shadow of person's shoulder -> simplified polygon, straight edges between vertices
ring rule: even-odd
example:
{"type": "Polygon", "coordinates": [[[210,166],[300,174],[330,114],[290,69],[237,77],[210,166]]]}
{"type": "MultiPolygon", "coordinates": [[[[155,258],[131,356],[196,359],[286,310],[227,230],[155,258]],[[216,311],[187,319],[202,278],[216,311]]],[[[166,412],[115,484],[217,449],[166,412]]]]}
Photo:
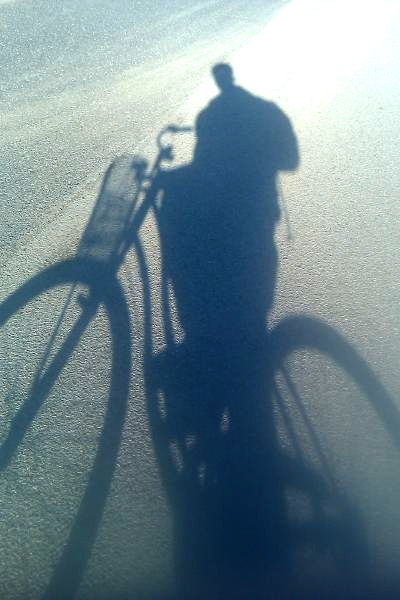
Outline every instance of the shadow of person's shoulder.
{"type": "Polygon", "coordinates": [[[256,126],[262,128],[263,124],[272,127],[275,123],[278,124],[287,118],[284,112],[276,102],[259,96],[240,86],[235,85],[227,92],[222,93],[210,102],[206,110],[210,113],[219,111],[221,112],[225,111],[230,114],[230,118],[240,119],[249,124],[252,123],[256,126]]]}
{"type": "Polygon", "coordinates": [[[261,113],[269,117],[271,121],[276,120],[284,116],[284,112],[278,104],[272,100],[266,99],[260,96],[247,93],[252,97],[252,101],[255,109],[258,108],[261,113]]]}

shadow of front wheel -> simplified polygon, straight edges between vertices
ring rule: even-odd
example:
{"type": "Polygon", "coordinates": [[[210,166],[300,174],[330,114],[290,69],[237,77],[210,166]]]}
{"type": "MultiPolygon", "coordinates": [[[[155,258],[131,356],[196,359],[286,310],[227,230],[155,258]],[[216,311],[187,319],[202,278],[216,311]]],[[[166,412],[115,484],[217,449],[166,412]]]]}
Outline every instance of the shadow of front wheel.
{"type": "MultiPolygon", "coordinates": [[[[128,309],[122,288],[112,272],[95,260],[77,258],[54,265],[35,276],[23,285],[0,305],[0,327],[41,294],[57,286],[68,284],[82,284],[89,287],[91,302],[104,306],[109,320],[112,340],[112,360],[111,377],[105,419],[98,443],[97,450],[86,488],[63,551],[42,599],[71,599],[76,595],[88,562],[107,499],[117,458],[126,411],[131,365],[131,329],[128,309]]],[[[14,420],[19,426],[14,428],[18,435],[8,435],[0,450],[0,466],[3,471],[10,463],[31,424],[77,345],[94,314],[92,306],[84,306],[82,315],[66,337],[60,349],[38,381],[33,384],[30,393],[14,420]]]]}

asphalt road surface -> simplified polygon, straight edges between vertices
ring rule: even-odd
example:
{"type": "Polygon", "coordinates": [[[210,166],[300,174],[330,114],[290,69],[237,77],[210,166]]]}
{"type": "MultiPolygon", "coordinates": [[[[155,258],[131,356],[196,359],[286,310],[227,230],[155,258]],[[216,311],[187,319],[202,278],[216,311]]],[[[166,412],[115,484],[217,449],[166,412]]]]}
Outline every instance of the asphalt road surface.
{"type": "MultiPolygon", "coordinates": [[[[23,598],[248,598],[395,597],[400,588],[400,440],[399,419],[400,315],[399,256],[400,8],[396,0],[189,1],[60,1],[0,0],[0,209],[1,247],[0,596],[11,600],[23,598]],[[222,377],[211,345],[190,354],[197,365],[188,367],[189,335],[180,319],[179,273],[184,273],[191,256],[178,258],[174,284],[165,286],[159,230],[152,210],[140,217],[143,191],[137,200],[136,228],[116,263],[117,279],[106,270],[88,268],[86,258],[111,248],[116,228],[135,187],[128,157],[136,154],[154,161],[157,135],[168,123],[190,126],[218,91],[209,72],[214,64],[223,61],[232,65],[237,83],[254,95],[275,102],[290,120],[299,149],[299,165],[278,177],[281,218],[275,233],[278,256],[276,281],[265,283],[271,292],[264,379],[270,382],[270,367],[279,368],[274,385],[267,383],[265,415],[250,404],[242,410],[234,400],[219,401],[218,409],[202,400],[236,393],[233,362],[222,377]],[[266,472],[247,449],[262,414],[265,418],[266,472]],[[103,177],[112,160],[126,154],[116,166],[102,187],[103,177]],[[270,532],[258,548],[252,528],[270,532]],[[248,427],[238,435],[237,414],[248,427]],[[254,500],[268,490],[263,508],[254,500]]],[[[189,164],[196,139],[194,132],[176,133],[174,166],[189,164]]],[[[195,283],[210,272],[200,261],[189,274],[195,283]]],[[[225,278],[233,282],[236,263],[232,260],[225,278]]],[[[192,198],[206,196],[191,182],[192,198]]],[[[236,372],[261,378],[241,365],[236,372]]]]}

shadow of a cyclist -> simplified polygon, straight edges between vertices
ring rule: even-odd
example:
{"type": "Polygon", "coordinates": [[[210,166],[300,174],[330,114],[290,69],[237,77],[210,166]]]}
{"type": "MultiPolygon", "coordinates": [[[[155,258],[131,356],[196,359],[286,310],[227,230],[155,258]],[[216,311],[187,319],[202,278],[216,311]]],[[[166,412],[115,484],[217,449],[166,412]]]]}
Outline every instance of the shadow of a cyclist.
{"type": "MultiPolygon", "coordinates": [[[[347,563],[350,570],[366,565],[365,532],[357,511],[348,506],[339,532],[336,521],[316,520],[312,531],[288,526],[285,487],[289,482],[315,499],[317,507],[329,498],[329,486],[302,461],[287,460],[280,450],[272,404],[271,372],[290,351],[310,347],[326,353],[358,382],[399,449],[399,412],[367,365],[341,336],[322,323],[310,318],[285,319],[271,334],[269,345],[265,341],[266,318],[273,301],[277,264],[274,232],[279,216],[275,176],[279,170],[295,169],[298,161],[297,144],[288,118],[276,107],[235,86],[227,65],[214,71],[221,93],[200,115],[197,122],[197,144],[192,165],[161,175],[155,185],[164,196],[159,216],[164,264],[164,288],[172,283],[185,336],[185,343],[171,343],[169,351],[153,359],[148,352],[146,368],[150,415],[156,452],[174,516],[176,564],[182,598],[213,598],[302,597],[298,582],[308,578],[296,571],[292,556],[302,535],[312,537],[324,561],[324,545],[334,547],[336,562],[347,563]],[[347,555],[338,546],[338,537],[346,537],[347,555]],[[153,401],[161,391],[158,405],[153,401]]],[[[77,258],[53,266],[34,277],[0,304],[0,326],[39,295],[58,285],[83,284],[92,292],[81,304],[82,314],[49,365],[39,371],[24,405],[20,408],[0,449],[0,471],[6,470],[28,429],[87,327],[96,305],[102,303],[109,314],[113,344],[112,374],[106,416],[89,482],[65,546],[44,597],[75,597],[87,564],[105,506],[118,453],[127,400],[132,357],[128,308],[122,288],[115,275],[132,240],[128,231],[132,208],[119,200],[131,195],[132,183],[123,162],[108,170],[94,211],[80,244],[77,258]]],[[[311,571],[316,597],[347,597],[326,589],[326,580],[317,581],[311,571]]],[[[144,288],[149,287],[141,244],[136,241],[144,288]]],[[[149,289],[145,292],[145,312],[151,313],[149,289]]],[[[165,321],[166,338],[173,338],[168,317],[165,321]]],[[[143,171],[143,165],[131,165],[136,175],[143,171]]],[[[47,361],[54,338],[44,352],[47,361]]]]}
{"type": "MultiPolygon", "coordinates": [[[[191,165],[159,174],[153,186],[161,201],[157,210],[162,248],[165,334],[169,349],[154,359],[147,351],[149,412],[156,454],[174,516],[175,553],[177,580],[182,598],[315,598],[324,590],[325,597],[355,597],[355,590],[369,563],[365,531],[359,512],[340,493],[332,500],[329,471],[322,476],[299,457],[285,456],[278,438],[275,409],[279,396],[273,382],[273,371],[277,368],[285,327],[277,328],[269,343],[266,334],[267,317],[273,302],[277,271],[277,252],[273,234],[280,216],[276,179],[279,171],[296,170],[299,160],[297,142],[289,119],[275,104],[262,100],[235,84],[230,66],[222,63],[212,69],[220,94],[199,114],[196,124],[196,144],[191,165]],[[289,520],[287,490],[290,486],[309,498],[315,519],[308,524],[297,524],[289,520]],[[171,287],[175,296],[178,317],[186,336],[180,344],[174,340],[169,294],[171,287]],[[303,545],[309,553],[310,541],[314,554],[303,562],[296,551],[303,545]],[[341,518],[326,519],[323,513],[335,504],[341,518]]],[[[338,334],[333,335],[326,326],[299,318],[296,323],[305,325],[311,348],[314,334],[330,341],[327,349],[318,341],[317,346],[335,356],[334,346],[349,349],[338,334]]],[[[368,369],[350,363],[356,354],[351,348],[343,366],[359,381],[368,382],[368,369]]],[[[391,411],[389,400],[383,414],[385,421],[391,411]]],[[[308,422],[311,437],[317,437],[308,422]]]]}
{"type": "Polygon", "coordinates": [[[277,253],[274,238],[275,228],[280,216],[276,177],[280,170],[296,170],[299,160],[296,138],[289,120],[277,106],[253,95],[235,84],[231,67],[222,63],[214,67],[213,75],[221,93],[197,116],[196,143],[192,164],[160,175],[155,184],[162,193],[159,221],[164,267],[165,287],[172,283],[179,318],[185,333],[185,343],[175,346],[174,352],[159,358],[153,372],[164,392],[168,422],[167,432],[160,426],[155,435],[159,461],[175,515],[175,539],[177,571],[185,597],[255,597],[278,587],[289,571],[288,555],[289,535],[286,528],[284,486],[290,470],[279,451],[271,400],[270,377],[266,363],[265,335],[267,315],[272,305],[277,271],[277,253]],[[161,439],[166,438],[163,451],[161,439]]]}
{"type": "Polygon", "coordinates": [[[245,350],[243,344],[254,345],[256,337],[264,333],[266,316],[272,304],[277,268],[277,256],[274,238],[274,230],[280,214],[276,184],[276,175],[279,170],[292,170],[297,167],[298,155],[296,140],[288,119],[277,106],[254,96],[233,82],[233,75],[229,65],[216,65],[214,75],[221,92],[198,117],[196,124],[197,141],[193,161],[189,166],[169,173],[160,184],[164,189],[160,221],[163,254],[169,277],[172,281],[178,305],[179,315],[189,346],[203,344],[201,353],[215,343],[219,354],[231,353],[235,344],[242,355],[245,350]]]}

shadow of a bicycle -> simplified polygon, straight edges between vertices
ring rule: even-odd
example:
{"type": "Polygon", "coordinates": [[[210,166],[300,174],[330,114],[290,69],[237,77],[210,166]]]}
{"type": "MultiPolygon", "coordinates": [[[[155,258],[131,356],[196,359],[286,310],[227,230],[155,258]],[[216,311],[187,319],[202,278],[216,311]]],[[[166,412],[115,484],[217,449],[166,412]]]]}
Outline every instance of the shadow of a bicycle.
{"type": "Polygon", "coordinates": [[[226,65],[219,74],[222,93],[200,115],[196,125],[197,141],[192,165],[165,173],[158,170],[144,192],[145,164],[139,161],[118,161],[108,170],[92,216],[82,238],[77,257],[54,266],[33,277],[0,305],[0,325],[4,325],[35,299],[56,286],[84,286],[90,293],[79,299],[78,317],[55,353],[52,337],[23,404],[16,414],[0,449],[0,471],[9,468],[28,430],[74,352],[99,306],[104,306],[110,325],[112,344],[111,381],[103,427],[80,506],[43,598],[73,598],[78,592],[93,547],[111,485],[125,416],[132,363],[132,334],[126,298],[116,274],[130,246],[135,248],[143,293],[145,385],[153,445],[174,521],[175,563],[179,598],[264,598],[321,597],[349,598],[366,597],[370,557],[365,520],[352,491],[341,486],[325,444],[326,423],[312,417],[312,405],[305,402],[292,368],[299,353],[307,350],[324,356],[354,382],[397,449],[400,449],[400,420],[398,410],[376,376],[350,343],[325,323],[306,315],[287,318],[266,336],[265,321],[273,300],[278,261],[273,233],[280,214],[275,180],[278,170],[294,170],[298,162],[297,144],[289,120],[275,105],[262,101],[232,83],[226,65]],[[137,232],[150,209],[155,213],[161,238],[163,327],[168,349],[159,355],[154,351],[151,287],[145,251],[137,232]],[[168,288],[173,287],[179,318],[186,337],[182,344],[174,339],[168,288]],[[143,201],[135,213],[135,203],[141,196],[143,201]],[[161,209],[154,201],[161,196],[161,209]]]}

